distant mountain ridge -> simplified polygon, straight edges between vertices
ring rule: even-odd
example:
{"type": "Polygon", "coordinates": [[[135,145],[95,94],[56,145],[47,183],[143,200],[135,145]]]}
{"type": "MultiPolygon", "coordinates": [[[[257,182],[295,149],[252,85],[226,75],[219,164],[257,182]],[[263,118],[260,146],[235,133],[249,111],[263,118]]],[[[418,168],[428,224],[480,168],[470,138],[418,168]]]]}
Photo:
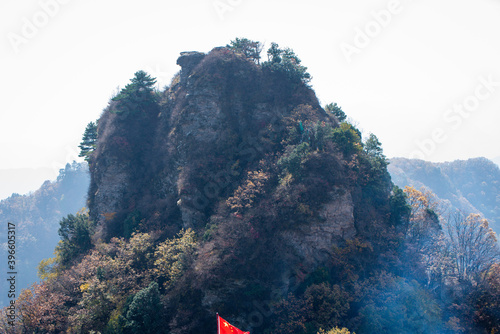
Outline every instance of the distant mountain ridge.
{"type": "MultiPolygon", "coordinates": [[[[19,274],[17,284],[17,291],[28,287],[28,285],[38,280],[37,273],[37,266],[42,259],[52,257],[55,247],[59,241],[58,231],[60,219],[65,215],[76,212],[85,206],[86,196],[90,180],[87,163],[73,163],[60,170],[57,180],[52,181],[46,180],[40,188],[32,193],[22,195],[15,193],[6,199],[0,201],[0,233],[2,237],[0,243],[1,255],[3,259],[7,259],[6,246],[7,225],[8,221],[16,225],[16,264],[19,274]]],[[[2,294],[0,298],[0,306],[6,303],[7,294],[2,294]]],[[[1,280],[2,291],[7,291],[6,287],[7,281],[1,280]]],[[[3,272],[8,272],[4,268],[7,264],[5,260],[2,265],[3,272]]]]}
{"type": "Polygon", "coordinates": [[[418,188],[425,187],[432,191],[439,199],[447,201],[453,207],[468,212],[474,212],[483,214],[497,234],[500,232],[500,169],[497,164],[485,158],[475,158],[467,160],[457,160],[452,162],[434,163],[416,159],[392,158],[388,169],[394,183],[400,187],[411,186],[418,188]]]}
{"type": "Polygon", "coordinates": [[[39,188],[45,180],[55,179],[57,176],[57,171],[49,167],[42,168],[24,168],[0,169],[0,183],[2,186],[0,189],[0,200],[5,199],[12,195],[14,193],[21,194],[25,194],[31,191],[33,191],[39,188]]]}

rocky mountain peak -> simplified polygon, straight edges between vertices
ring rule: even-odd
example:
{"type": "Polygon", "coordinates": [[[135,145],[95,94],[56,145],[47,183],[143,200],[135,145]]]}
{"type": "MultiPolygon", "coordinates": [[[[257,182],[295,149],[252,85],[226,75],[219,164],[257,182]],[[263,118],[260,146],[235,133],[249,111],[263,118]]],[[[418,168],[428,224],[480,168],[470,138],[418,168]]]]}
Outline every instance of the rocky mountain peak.
{"type": "Polygon", "coordinates": [[[177,65],[181,66],[181,71],[180,82],[185,83],[187,78],[191,73],[194,68],[201,62],[206,55],[205,53],[194,51],[184,51],[186,52],[181,52],[180,56],[177,60],[177,65]]]}

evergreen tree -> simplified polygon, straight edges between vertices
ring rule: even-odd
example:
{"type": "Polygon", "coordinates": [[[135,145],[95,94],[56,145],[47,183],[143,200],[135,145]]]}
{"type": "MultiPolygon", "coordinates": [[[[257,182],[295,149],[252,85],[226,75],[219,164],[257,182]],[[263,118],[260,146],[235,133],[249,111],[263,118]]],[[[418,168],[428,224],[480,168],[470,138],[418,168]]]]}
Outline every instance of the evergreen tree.
{"type": "Polygon", "coordinates": [[[261,56],[260,56],[263,46],[260,42],[253,41],[246,38],[237,38],[229,43],[226,47],[243,54],[248,58],[252,59],[254,61],[259,64],[261,56]]]}
{"type": "Polygon", "coordinates": [[[153,88],[156,83],[156,78],[152,77],[144,71],[141,70],[135,73],[134,78],[130,79],[131,83],[127,84],[113,100],[119,102],[119,104],[116,111],[120,113],[125,112],[133,113],[137,111],[144,111],[152,104],[156,103],[156,95],[153,88]]]}
{"type": "Polygon", "coordinates": [[[82,140],[79,146],[80,150],[79,157],[84,157],[85,161],[89,162],[92,152],[95,150],[97,141],[97,121],[95,122],[90,122],[87,126],[83,135],[82,140]]]}
{"type": "Polygon", "coordinates": [[[301,81],[306,84],[310,82],[311,76],[307,71],[307,67],[300,65],[301,61],[292,49],[288,48],[281,49],[278,44],[273,42],[267,52],[268,57],[268,61],[263,63],[263,67],[268,69],[276,73],[284,74],[289,80],[296,81],[301,81]]]}
{"type": "Polygon", "coordinates": [[[133,333],[154,334],[159,332],[160,316],[161,305],[158,284],[155,282],[151,282],[148,287],[143,289],[136,294],[128,307],[126,314],[125,333],[133,333]]]}
{"type": "Polygon", "coordinates": [[[280,63],[282,59],[281,56],[282,51],[277,43],[273,42],[267,52],[268,56],[268,61],[275,63],[280,63]]]}
{"type": "Polygon", "coordinates": [[[332,113],[338,120],[340,122],[341,122],[345,121],[347,117],[346,115],[340,106],[336,103],[331,103],[325,106],[325,110],[332,113]]]}
{"type": "Polygon", "coordinates": [[[405,227],[409,220],[411,212],[411,206],[407,202],[407,197],[403,190],[397,186],[394,186],[392,192],[389,202],[390,208],[390,220],[393,225],[405,224],[405,227]]]}
{"type": "Polygon", "coordinates": [[[91,238],[91,223],[87,212],[80,212],[75,215],[70,214],[60,221],[60,226],[58,233],[61,238],[61,240],[56,248],[57,253],[60,258],[63,265],[69,264],[73,260],[79,255],[84,253],[92,247],[91,238]]]}
{"type": "Polygon", "coordinates": [[[364,149],[368,156],[379,161],[382,164],[386,166],[387,164],[387,160],[384,154],[383,153],[382,145],[380,141],[378,140],[377,136],[372,133],[370,133],[370,137],[366,140],[364,149]]]}

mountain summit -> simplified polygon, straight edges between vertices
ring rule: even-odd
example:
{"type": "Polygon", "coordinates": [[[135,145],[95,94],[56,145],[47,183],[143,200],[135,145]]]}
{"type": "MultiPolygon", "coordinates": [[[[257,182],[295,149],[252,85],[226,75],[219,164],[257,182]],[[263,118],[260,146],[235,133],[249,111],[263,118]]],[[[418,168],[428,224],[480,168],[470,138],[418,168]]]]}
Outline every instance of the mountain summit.
{"type": "Polygon", "coordinates": [[[97,148],[91,160],[90,214],[105,241],[115,237],[129,237],[135,232],[154,232],[158,238],[171,238],[182,229],[192,229],[200,236],[196,253],[182,278],[173,287],[171,293],[197,307],[178,307],[171,315],[173,322],[188,321],[190,328],[198,328],[197,320],[204,324],[217,309],[238,316],[252,309],[252,298],[269,299],[272,292],[285,296],[298,287],[306,276],[328,263],[334,248],[357,236],[373,235],[371,231],[387,224],[391,184],[383,158],[363,152],[359,131],[347,123],[340,123],[334,115],[321,107],[314,93],[302,79],[290,75],[293,68],[280,68],[278,63],[260,65],[243,54],[227,48],[216,48],[207,54],[196,52],[183,52],[177,62],[182,67],[169,89],[155,97],[153,93],[143,100],[156,98],[158,102],[143,108],[123,108],[129,101],[112,102],[99,121],[97,148]],[[241,301],[242,294],[255,289],[261,291],[256,295],[241,301]]]}

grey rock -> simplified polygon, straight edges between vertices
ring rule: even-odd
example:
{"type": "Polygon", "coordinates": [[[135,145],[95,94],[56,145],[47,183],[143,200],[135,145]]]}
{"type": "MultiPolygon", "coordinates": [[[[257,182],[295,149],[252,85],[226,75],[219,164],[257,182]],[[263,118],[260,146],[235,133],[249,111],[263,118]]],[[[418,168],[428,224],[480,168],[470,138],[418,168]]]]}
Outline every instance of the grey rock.
{"type": "Polygon", "coordinates": [[[205,53],[194,51],[190,51],[188,52],[181,52],[180,56],[177,60],[177,64],[181,67],[180,84],[185,84],[189,76],[194,68],[202,61],[205,56],[205,53]]]}
{"type": "Polygon", "coordinates": [[[341,241],[354,238],[356,234],[353,211],[354,206],[350,191],[343,194],[332,195],[332,200],[323,205],[322,209],[319,213],[320,219],[313,223],[300,225],[296,229],[284,231],[282,237],[295,252],[294,257],[300,258],[305,270],[312,271],[321,263],[332,254],[333,246],[338,245],[341,241]]]}

